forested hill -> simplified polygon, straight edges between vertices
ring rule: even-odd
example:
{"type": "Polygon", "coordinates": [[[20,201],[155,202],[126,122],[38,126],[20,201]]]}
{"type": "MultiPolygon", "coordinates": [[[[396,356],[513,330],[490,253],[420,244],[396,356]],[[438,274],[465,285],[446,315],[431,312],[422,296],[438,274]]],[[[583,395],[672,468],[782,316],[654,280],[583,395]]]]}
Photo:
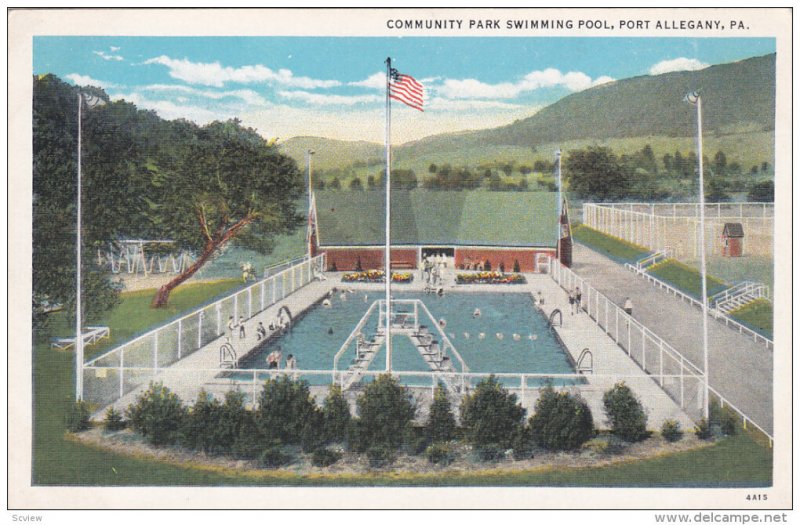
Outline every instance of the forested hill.
{"type": "Polygon", "coordinates": [[[476,143],[523,146],[581,139],[602,139],[659,135],[666,136],[691,136],[694,132],[694,114],[681,104],[686,92],[699,91],[703,97],[704,119],[704,132],[720,134],[754,131],[773,130],[775,117],[775,53],[728,64],[715,65],[699,71],[686,71],[643,76],[620,80],[572,94],[544,108],[533,116],[502,127],[464,134],[433,136],[405,146],[428,149],[438,142],[452,143],[461,140],[476,143]]]}

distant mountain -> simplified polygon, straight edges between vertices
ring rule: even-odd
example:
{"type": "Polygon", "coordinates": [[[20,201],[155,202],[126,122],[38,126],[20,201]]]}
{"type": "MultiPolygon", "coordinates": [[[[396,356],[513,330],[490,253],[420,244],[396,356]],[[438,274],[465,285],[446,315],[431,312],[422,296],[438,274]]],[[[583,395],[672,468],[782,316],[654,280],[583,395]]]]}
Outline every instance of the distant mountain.
{"type": "Polygon", "coordinates": [[[278,142],[281,152],[295,159],[301,168],[305,170],[305,156],[307,149],[314,151],[312,162],[313,168],[325,170],[347,166],[354,162],[367,163],[382,163],[384,147],[380,144],[363,141],[346,141],[316,137],[301,136],[289,139],[284,142],[278,142]]]}
{"type": "Polygon", "coordinates": [[[773,130],[775,118],[775,54],[718,65],[698,71],[686,71],[636,77],[612,82],[566,96],[530,117],[502,127],[462,134],[433,136],[413,143],[414,148],[437,149],[437,143],[451,144],[455,141],[523,146],[583,139],[601,139],[658,135],[680,137],[694,134],[695,116],[682,101],[687,92],[698,91],[703,98],[703,118],[704,134],[723,134],[741,132],[773,130]]]}
{"type": "MultiPolygon", "coordinates": [[[[716,65],[697,71],[686,71],[636,77],[612,82],[566,96],[528,118],[497,128],[436,135],[394,147],[396,159],[401,164],[404,160],[448,152],[463,152],[495,146],[526,147],[580,140],[603,140],[633,137],[689,137],[695,133],[695,114],[682,100],[687,92],[699,91],[703,98],[703,117],[704,135],[720,136],[774,131],[775,111],[775,53],[726,64],[716,65]]],[[[319,168],[347,166],[354,161],[367,162],[372,158],[382,156],[382,145],[375,143],[338,141],[309,137],[299,137],[285,141],[285,152],[300,160],[306,148],[318,149],[319,158],[314,157],[314,166],[319,168]]]]}

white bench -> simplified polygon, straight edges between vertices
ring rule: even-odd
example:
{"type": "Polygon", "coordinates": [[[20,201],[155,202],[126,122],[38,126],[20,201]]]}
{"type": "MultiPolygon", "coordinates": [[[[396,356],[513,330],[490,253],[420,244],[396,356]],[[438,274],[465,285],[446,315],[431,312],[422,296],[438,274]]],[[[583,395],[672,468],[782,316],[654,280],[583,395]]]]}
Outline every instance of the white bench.
{"type": "MultiPolygon", "coordinates": [[[[90,345],[95,343],[102,339],[110,338],[110,327],[86,327],[82,335],[83,339],[84,345],[90,345]]],[[[75,345],[76,337],[70,338],[57,338],[52,341],[51,346],[58,349],[63,350],[75,345]]]]}

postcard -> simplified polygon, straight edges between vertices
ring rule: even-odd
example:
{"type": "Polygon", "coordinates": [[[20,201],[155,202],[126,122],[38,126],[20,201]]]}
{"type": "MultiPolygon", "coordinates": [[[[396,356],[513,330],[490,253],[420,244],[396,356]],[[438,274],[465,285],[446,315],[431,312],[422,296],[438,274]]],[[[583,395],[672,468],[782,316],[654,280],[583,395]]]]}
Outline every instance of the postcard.
{"type": "Polygon", "coordinates": [[[325,9],[13,9],[9,11],[9,262],[9,505],[20,519],[48,509],[667,509],[674,519],[720,521],[703,508],[759,513],[792,508],[791,188],[791,9],[325,9]]]}

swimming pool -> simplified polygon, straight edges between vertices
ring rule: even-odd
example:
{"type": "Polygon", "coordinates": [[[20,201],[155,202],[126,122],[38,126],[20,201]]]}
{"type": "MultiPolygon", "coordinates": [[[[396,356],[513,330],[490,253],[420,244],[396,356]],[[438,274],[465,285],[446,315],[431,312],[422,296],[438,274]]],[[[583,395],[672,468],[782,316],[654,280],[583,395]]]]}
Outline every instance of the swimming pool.
{"type": "MultiPolygon", "coordinates": [[[[421,299],[435,318],[446,320],[445,332],[472,372],[481,373],[517,373],[572,374],[576,371],[570,358],[549,328],[545,317],[534,305],[533,298],[527,293],[482,293],[452,292],[440,297],[431,294],[402,292],[394,295],[395,299],[421,299]],[[478,318],[472,315],[477,307],[482,312],[478,318]]],[[[331,370],[335,355],[374,300],[383,299],[383,294],[378,292],[358,292],[341,295],[335,294],[331,299],[331,307],[313,306],[294,322],[290,331],[269,341],[240,360],[239,367],[247,369],[266,369],[266,356],[279,345],[285,360],[290,353],[296,357],[298,368],[308,370],[331,370]]],[[[431,371],[409,338],[403,335],[393,335],[393,371],[431,371]]],[[[381,347],[370,366],[369,370],[384,370],[386,363],[385,347],[381,347]]],[[[369,337],[378,325],[377,308],[362,332],[369,337]]],[[[406,384],[431,384],[421,378],[403,378],[406,384]]],[[[350,356],[346,354],[340,362],[339,369],[347,369],[350,356]]],[[[321,384],[325,379],[308,377],[311,384],[321,384]]],[[[502,382],[519,386],[519,380],[502,382]]],[[[529,380],[529,384],[536,385],[537,381],[529,380]]]]}

